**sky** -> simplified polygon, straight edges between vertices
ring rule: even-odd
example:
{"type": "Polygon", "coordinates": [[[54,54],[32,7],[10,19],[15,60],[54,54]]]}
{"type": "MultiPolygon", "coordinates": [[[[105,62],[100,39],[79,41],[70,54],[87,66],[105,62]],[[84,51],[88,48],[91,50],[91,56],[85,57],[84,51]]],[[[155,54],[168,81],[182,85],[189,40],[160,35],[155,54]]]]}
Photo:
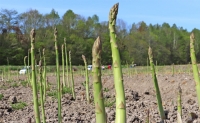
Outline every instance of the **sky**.
{"type": "Polygon", "coordinates": [[[40,13],[45,14],[49,13],[53,9],[58,12],[61,18],[67,10],[71,9],[75,13],[84,16],[86,18],[95,14],[99,17],[100,22],[103,21],[108,21],[108,17],[110,9],[115,3],[119,3],[119,8],[117,18],[123,20],[129,27],[134,23],[138,23],[144,21],[147,25],[152,24],[158,24],[162,25],[164,22],[169,24],[171,27],[174,23],[178,27],[183,27],[183,29],[187,29],[190,33],[194,28],[200,29],[200,0],[0,0],[0,9],[12,9],[16,10],[20,13],[26,12],[31,9],[37,9],[40,13]]]}

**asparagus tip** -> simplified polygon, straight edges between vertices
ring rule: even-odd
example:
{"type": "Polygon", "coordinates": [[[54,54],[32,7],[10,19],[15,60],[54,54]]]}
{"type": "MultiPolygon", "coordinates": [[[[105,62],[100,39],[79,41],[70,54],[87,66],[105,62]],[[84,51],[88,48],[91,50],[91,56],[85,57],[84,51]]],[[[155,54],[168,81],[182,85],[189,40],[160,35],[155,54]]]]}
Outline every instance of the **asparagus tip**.
{"type": "Polygon", "coordinates": [[[102,44],[99,36],[98,36],[93,45],[92,52],[93,56],[101,52],[102,44]]]}
{"type": "Polygon", "coordinates": [[[54,30],[54,35],[57,36],[58,32],[56,26],[54,30]]]}
{"type": "Polygon", "coordinates": [[[34,28],[33,28],[30,33],[31,38],[35,38],[36,33],[34,28]]]}

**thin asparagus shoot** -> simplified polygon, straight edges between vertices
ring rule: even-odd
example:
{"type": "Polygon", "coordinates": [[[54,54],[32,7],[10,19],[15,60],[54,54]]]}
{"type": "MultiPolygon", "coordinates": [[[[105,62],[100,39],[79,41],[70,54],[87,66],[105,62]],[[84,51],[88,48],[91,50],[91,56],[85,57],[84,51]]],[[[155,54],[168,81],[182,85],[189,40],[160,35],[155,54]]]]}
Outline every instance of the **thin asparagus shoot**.
{"type": "Polygon", "coordinates": [[[89,78],[88,74],[87,63],[86,58],[83,54],[82,57],[82,58],[84,62],[85,66],[85,71],[86,85],[86,94],[87,102],[90,103],[89,90],[89,78]]]}
{"type": "Polygon", "coordinates": [[[61,90],[60,77],[59,59],[59,55],[58,51],[57,38],[58,32],[56,27],[54,30],[55,44],[56,59],[56,73],[57,87],[58,102],[58,123],[61,123],[62,122],[61,109],[61,92],[62,94],[61,90]]]}
{"type": "Polygon", "coordinates": [[[158,104],[158,106],[160,114],[162,121],[164,121],[165,117],[166,119],[162,104],[162,100],[160,92],[158,83],[157,79],[154,65],[153,60],[153,56],[151,47],[150,46],[148,52],[150,63],[152,74],[153,81],[155,90],[156,92],[156,96],[158,104]]]}

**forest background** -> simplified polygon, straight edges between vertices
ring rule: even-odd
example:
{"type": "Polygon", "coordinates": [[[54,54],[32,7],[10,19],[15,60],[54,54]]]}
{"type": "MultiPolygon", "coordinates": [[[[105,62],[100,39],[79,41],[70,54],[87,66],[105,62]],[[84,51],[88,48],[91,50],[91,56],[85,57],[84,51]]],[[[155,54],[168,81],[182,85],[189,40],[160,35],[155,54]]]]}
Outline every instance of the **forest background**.
{"type": "MultiPolygon", "coordinates": [[[[0,14],[0,65],[8,65],[8,61],[10,65],[24,65],[24,56],[27,56],[30,48],[30,30],[35,27],[36,31],[36,59],[39,59],[39,51],[45,48],[47,65],[55,65],[54,36],[53,31],[56,26],[58,30],[58,36],[60,63],[61,61],[61,46],[64,42],[64,38],[66,38],[67,47],[67,51],[71,50],[72,56],[72,65],[83,65],[82,54],[86,56],[89,65],[92,61],[92,56],[91,52],[92,46],[96,38],[99,36],[102,41],[102,64],[108,65],[112,63],[109,33],[108,25],[108,21],[104,21],[100,22],[98,15],[86,17],[73,12],[73,10],[67,10],[61,18],[53,8],[48,14],[41,14],[38,10],[32,9],[22,13],[19,13],[15,10],[1,9],[0,14]]],[[[185,64],[190,63],[189,40],[189,36],[191,32],[189,32],[183,27],[177,27],[175,23],[171,26],[166,22],[160,25],[158,24],[150,24],[148,25],[143,21],[136,23],[132,23],[130,28],[122,19],[118,19],[116,27],[118,47],[120,52],[122,64],[130,64],[134,63],[138,65],[146,65],[148,56],[147,50],[150,45],[153,50],[154,59],[158,65],[185,64]]],[[[193,30],[195,37],[195,49],[198,62],[200,59],[200,30],[195,28],[193,30]]]]}

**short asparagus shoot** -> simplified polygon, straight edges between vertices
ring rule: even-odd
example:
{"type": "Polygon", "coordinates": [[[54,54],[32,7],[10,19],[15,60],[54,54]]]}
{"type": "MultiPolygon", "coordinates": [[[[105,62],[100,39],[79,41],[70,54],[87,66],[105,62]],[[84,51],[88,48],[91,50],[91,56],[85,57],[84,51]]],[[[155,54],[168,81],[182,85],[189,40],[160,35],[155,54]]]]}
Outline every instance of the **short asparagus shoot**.
{"type": "Polygon", "coordinates": [[[106,123],[106,116],[104,102],[103,94],[102,90],[101,73],[101,56],[102,46],[100,38],[98,37],[95,41],[93,45],[92,52],[92,57],[93,57],[92,61],[92,65],[93,81],[93,91],[94,99],[95,109],[96,119],[96,123],[106,123]]]}
{"type": "MultiPolygon", "coordinates": [[[[182,115],[182,111],[181,98],[182,90],[179,84],[178,88],[178,92],[177,105],[177,111],[179,112],[177,112],[180,116],[181,119],[182,115]]],[[[177,122],[179,123],[179,121],[177,122]]]]}

